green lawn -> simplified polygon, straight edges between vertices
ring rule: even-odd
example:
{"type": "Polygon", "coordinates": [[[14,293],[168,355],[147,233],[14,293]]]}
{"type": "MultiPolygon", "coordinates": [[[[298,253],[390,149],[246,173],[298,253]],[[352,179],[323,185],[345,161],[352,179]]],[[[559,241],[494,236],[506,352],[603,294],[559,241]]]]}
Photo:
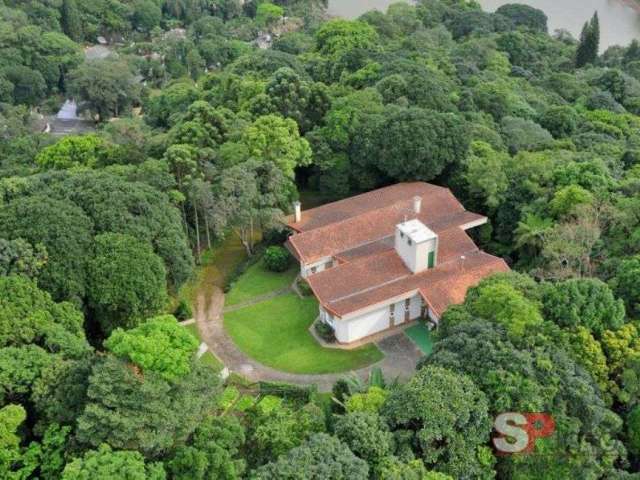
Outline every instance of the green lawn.
{"type": "Polygon", "coordinates": [[[318,304],[314,298],[300,299],[296,294],[287,294],[238,310],[225,314],[224,324],[229,334],[243,352],[263,364],[282,371],[301,374],[336,373],[364,367],[382,359],[383,355],[374,344],[351,350],[326,349],[320,346],[307,330],[318,314],[318,304]]]}
{"type": "Polygon", "coordinates": [[[281,273],[272,272],[266,269],[264,262],[261,260],[248,268],[238,279],[225,297],[225,305],[228,306],[239,304],[250,300],[255,297],[267,294],[274,291],[282,289],[291,285],[298,272],[297,266],[292,264],[291,268],[285,272],[281,273]]]}

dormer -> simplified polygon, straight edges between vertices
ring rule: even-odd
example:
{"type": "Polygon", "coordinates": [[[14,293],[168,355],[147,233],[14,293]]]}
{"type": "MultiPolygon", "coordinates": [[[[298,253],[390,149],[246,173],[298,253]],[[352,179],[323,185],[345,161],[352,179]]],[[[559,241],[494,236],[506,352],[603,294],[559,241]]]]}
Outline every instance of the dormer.
{"type": "Polygon", "coordinates": [[[429,268],[434,268],[437,262],[438,236],[421,222],[416,219],[399,223],[396,227],[395,236],[395,248],[397,253],[402,259],[406,266],[414,273],[418,273],[429,268]]]}

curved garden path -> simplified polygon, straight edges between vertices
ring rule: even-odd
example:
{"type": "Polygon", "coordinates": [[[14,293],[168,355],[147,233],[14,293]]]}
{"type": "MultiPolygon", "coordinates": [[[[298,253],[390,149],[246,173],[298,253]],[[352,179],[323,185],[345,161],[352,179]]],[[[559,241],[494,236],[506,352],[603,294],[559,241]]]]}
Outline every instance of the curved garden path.
{"type": "MultiPolygon", "coordinates": [[[[316,384],[321,392],[330,391],[335,381],[350,374],[348,371],[334,374],[296,374],[277,370],[264,365],[254,360],[242,352],[225,330],[223,320],[225,298],[222,287],[224,283],[224,268],[213,267],[202,281],[207,285],[196,293],[194,315],[201,339],[212,353],[232,372],[238,373],[252,382],[262,381],[279,381],[305,385],[316,384]]],[[[416,346],[402,331],[376,343],[385,356],[379,362],[351,372],[365,380],[373,367],[380,367],[388,380],[398,377],[407,378],[414,372],[416,363],[423,355],[416,346]]],[[[292,291],[288,287],[227,308],[230,311],[257,303],[292,291]]],[[[219,259],[223,264],[230,259],[226,254],[219,259]]]]}

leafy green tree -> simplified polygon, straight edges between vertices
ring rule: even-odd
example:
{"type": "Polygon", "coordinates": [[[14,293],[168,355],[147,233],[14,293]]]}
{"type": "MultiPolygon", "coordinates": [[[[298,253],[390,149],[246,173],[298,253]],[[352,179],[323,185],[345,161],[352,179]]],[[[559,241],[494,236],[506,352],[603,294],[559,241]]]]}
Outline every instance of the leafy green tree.
{"type": "Polygon", "coordinates": [[[296,120],[302,132],[309,131],[314,126],[320,123],[330,106],[329,94],[328,90],[323,84],[304,81],[292,68],[285,67],[277,70],[266,86],[265,92],[274,110],[284,117],[296,120]]]}
{"type": "Polygon", "coordinates": [[[221,233],[230,227],[237,233],[248,254],[252,254],[255,241],[255,233],[261,229],[267,229],[278,226],[278,220],[294,197],[294,187],[290,178],[286,177],[280,168],[272,162],[247,161],[234,166],[223,171],[213,186],[213,190],[216,208],[210,213],[216,230],[221,233]]]}
{"type": "Polygon", "coordinates": [[[289,267],[291,263],[291,257],[288,251],[284,247],[276,246],[269,246],[265,252],[264,257],[264,261],[267,268],[272,271],[278,272],[282,272],[286,271],[289,267]]]}
{"type": "Polygon", "coordinates": [[[161,9],[157,4],[157,3],[151,0],[137,0],[134,5],[133,24],[139,29],[146,32],[150,32],[155,28],[159,26],[162,19],[162,13],[161,9]]]}
{"type": "Polygon", "coordinates": [[[549,131],[555,138],[567,138],[574,134],[578,126],[579,117],[574,108],[567,106],[556,106],[548,109],[543,115],[540,121],[541,126],[549,131]]]}
{"type": "Polygon", "coordinates": [[[311,149],[307,141],[300,137],[297,124],[292,119],[284,119],[274,114],[260,117],[244,130],[240,141],[242,145],[246,147],[249,156],[263,162],[271,162],[278,166],[287,177],[293,178],[295,167],[310,165],[311,159],[311,149]]]}
{"type": "Polygon", "coordinates": [[[466,181],[468,189],[472,195],[479,198],[485,206],[491,209],[495,209],[500,205],[509,186],[509,181],[504,169],[508,157],[506,153],[496,152],[488,143],[478,141],[471,144],[471,152],[465,166],[464,179],[466,181]]]}
{"type": "Polygon", "coordinates": [[[152,463],[146,466],[144,459],[140,453],[131,451],[113,451],[108,445],[104,444],[99,446],[97,450],[89,450],[83,456],[72,461],[66,465],[62,475],[62,480],[87,480],[91,479],[102,480],[119,478],[137,480],[163,480],[167,477],[161,463],[152,463]]]}
{"type": "Polygon", "coordinates": [[[167,465],[167,469],[175,480],[205,480],[209,479],[236,480],[240,479],[246,467],[246,462],[241,456],[241,450],[245,441],[245,435],[244,428],[238,419],[232,416],[208,417],[198,427],[194,433],[192,439],[187,446],[180,447],[167,465]]]}
{"type": "Polygon", "coordinates": [[[636,455],[640,455],[640,406],[636,406],[627,416],[627,435],[629,440],[628,442],[629,448],[632,453],[636,455]]]}
{"type": "Polygon", "coordinates": [[[40,102],[44,97],[46,92],[47,86],[44,78],[40,72],[22,65],[12,65],[3,69],[2,74],[13,87],[12,97],[14,103],[33,106],[40,102]]]}
{"type": "Polygon", "coordinates": [[[532,121],[517,117],[506,116],[502,119],[501,130],[504,140],[511,154],[514,155],[521,150],[531,150],[529,151],[541,150],[550,147],[553,139],[550,133],[538,124],[532,121]]]}
{"type": "Polygon", "coordinates": [[[423,368],[406,384],[393,391],[383,408],[382,415],[393,430],[404,430],[411,435],[408,440],[417,457],[422,459],[426,466],[457,477],[470,475],[479,478],[490,478],[494,477],[493,466],[494,459],[485,444],[488,440],[491,429],[491,422],[488,415],[489,406],[486,397],[470,378],[443,368],[430,366],[423,368]]]}
{"type": "Polygon", "coordinates": [[[191,333],[177,323],[176,319],[170,315],[165,315],[150,319],[133,329],[129,330],[116,329],[104,343],[105,347],[116,355],[135,364],[141,368],[143,373],[150,371],[158,373],[166,380],[174,380],[187,374],[191,371],[192,361],[198,347],[198,342],[191,333]]]}
{"type": "Polygon", "coordinates": [[[315,405],[309,404],[297,411],[280,404],[281,400],[276,398],[276,407],[268,410],[259,405],[251,412],[251,419],[247,434],[248,439],[247,444],[251,453],[249,458],[254,465],[261,465],[288,452],[293,448],[298,446],[314,434],[325,430],[323,412],[315,405]]]}
{"type": "Polygon", "coordinates": [[[517,338],[523,336],[528,328],[540,325],[543,321],[540,311],[539,305],[527,298],[513,286],[506,282],[482,282],[468,295],[465,305],[472,316],[492,320],[504,326],[513,338],[517,338]]]}
{"type": "Polygon", "coordinates": [[[349,412],[370,412],[375,413],[379,412],[382,406],[386,400],[390,392],[379,386],[371,386],[365,390],[367,391],[359,391],[349,396],[345,403],[346,410],[349,412]]]}
{"type": "Polygon", "coordinates": [[[108,355],[96,364],[89,379],[88,402],[82,414],[78,419],[77,438],[82,444],[97,447],[104,442],[116,449],[137,450],[147,458],[158,458],[165,455],[167,451],[183,444],[216,404],[219,390],[219,380],[216,372],[208,366],[201,363],[194,364],[190,373],[174,382],[168,382],[153,371],[143,373],[135,366],[108,355]]]}
{"type": "Polygon", "coordinates": [[[272,3],[264,1],[260,3],[257,8],[256,12],[255,21],[259,26],[268,28],[274,26],[284,15],[284,9],[281,7],[272,3]]]}
{"type": "Polygon", "coordinates": [[[603,333],[602,338],[602,346],[608,360],[608,365],[612,375],[619,375],[630,362],[640,359],[640,329],[633,323],[628,323],[615,330],[608,330],[603,333]]]}
{"type": "Polygon", "coordinates": [[[585,205],[589,206],[595,201],[592,193],[578,185],[569,185],[555,192],[555,193],[549,204],[549,208],[552,214],[557,218],[565,217],[576,212],[577,207],[585,205]]]}
{"type": "Polygon", "coordinates": [[[412,460],[404,463],[395,457],[388,457],[379,469],[378,477],[385,480],[454,480],[451,476],[434,471],[427,471],[421,460],[412,460]]]}
{"type": "Polygon", "coordinates": [[[517,27],[525,27],[535,31],[546,33],[547,31],[547,17],[543,11],[526,5],[518,4],[507,4],[500,6],[495,13],[509,18],[517,27]]]}
{"type": "Polygon", "coordinates": [[[95,239],[95,256],[88,263],[88,286],[87,291],[88,303],[95,313],[104,333],[108,334],[118,327],[123,326],[129,327],[137,325],[144,319],[159,312],[165,304],[167,298],[166,287],[166,271],[161,259],[155,254],[150,246],[129,235],[111,233],[99,235],[95,239]]]}
{"type": "Polygon", "coordinates": [[[352,21],[340,19],[335,19],[324,23],[316,33],[316,42],[317,50],[322,54],[335,59],[355,49],[373,49],[378,40],[378,35],[373,27],[361,21],[352,21]]]}
{"type": "Polygon", "coordinates": [[[0,277],[0,291],[4,300],[0,303],[0,348],[9,346],[38,345],[51,352],[61,352],[72,357],[81,356],[89,350],[83,331],[83,318],[81,313],[69,303],[55,303],[49,294],[39,289],[33,281],[21,276],[0,277]]]}
{"type": "Polygon", "coordinates": [[[341,441],[345,443],[354,454],[366,461],[372,467],[379,463],[383,458],[391,455],[393,448],[393,436],[384,422],[377,413],[363,412],[353,412],[337,417],[335,422],[334,429],[335,434],[341,441]]]}
{"type": "Polygon", "coordinates": [[[144,106],[145,112],[145,119],[150,125],[160,127],[167,127],[173,124],[184,110],[194,102],[199,99],[200,93],[191,81],[180,81],[170,85],[164,89],[159,95],[150,97],[146,102],[144,106]]]}
{"type": "MultiPolygon", "coordinates": [[[[374,137],[371,141],[377,157],[377,167],[389,177],[397,181],[414,180],[430,180],[441,174],[447,167],[451,167],[465,159],[469,143],[464,121],[456,115],[436,112],[415,108],[391,110],[388,116],[373,133],[374,137]]],[[[373,151],[368,151],[365,155],[373,155],[373,151]]]]}
{"type": "Polygon", "coordinates": [[[34,247],[23,239],[7,240],[0,238],[0,276],[21,275],[34,279],[38,277],[40,272],[47,262],[48,257],[45,247],[41,244],[36,244],[34,247]]]}
{"type": "Polygon", "coordinates": [[[78,99],[81,109],[85,109],[98,117],[100,121],[106,121],[113,117],[117,117],[126,112],[141,99],[141,86],[127,63],[117,59],[107,58],[107,59],[87,61],[72,72],[69,78],[69,91],[78,99]]]}
{"type": "Polygon", "coordinates": [[[620,419],[606,407],[598,389],[590,375],[583,369],[577,367],[563,351],[535,336],[516,339],[521,344],[530,344],[521,350],[508,339],[504,326],[478,321],[466,322],[447,330],[446,337],[437,342],[432,355],[423,360],[421,364],[438,365],[470,376],[488,398],[491,414],[508,411],[549,412],[556,421],[556,435],[536,442],[536,448],[543,448],[544,455],[500,457],[498,469],[507,475],[527,478],[541,471],[551,472],[555,477],[600,475],[614,470],[615,459],[624,456],[623,446],[616,440],[621,424],[620,419]],[[539,345],[532,346],[532,340],[539,345]]]}
{"type": "MultiPolygon", "coordinates": [[[[115,232],[132,236],[152,246],[155,253],[163,259],[167,273],[169,284],[176,289],[190,277],[193,267],[193,257],[188,245],[186,235],[181,224],[179,210],[171,203],[167,194],[139,181],[117,174],[92,170],[58,176],[58,181],[49,183],[48,187],[54,197],[67,199],[82,209],[91,219],[96,235],[115,232]]],[[[45,242],[51,257],[53,253],[45,242]]]]}
{"type": "Polygon", "coordinates": [[[640,256],[634,256],[622,260],[613,279],[611,280],[611,284],[616,295],[624,300],[627,310],[630,314],[635,316],[640,313],[640,283],[638,280],[640,273],[640,256]]]}
{"type": "Polygon", "coordinates": [[[20,445],[20,437],[16,434],[19,428],[26,418],[26,411],[22,406],[10,404],[0,409],[0,475],[4,478],[10,479],[19,477],[12,475],[13,466],[21,458],[20,445]]]}
{"type": "Polygon", "coordinates": [[[293,449],[285,455],[255,471],[250,478],[254,480],[291,480],[303,478],[310,480],[319,480],[329,478],[336,480],[367,480],[368,476],[368,467],[366,463],[354,455],[347,446],[334,437],[320,433],[315,435],[302,445],[293,449]]]}
{"type": "Polygon", "coordinates": [[[87,167],[92,168],[100,165],[105,157],[109,154],[110,147],[104,139],[94,134],[88,134],[90,135],[66,136],[54,144],[43,149],[36,158],[36,161],[42,170],[57,169],[65,169],[77,167],[87,167]]]}
{"type": "Polygon", "coordinates": [[[67,201],[59,200],[45,195],[22,196],[0,209],[0,237],[11,239],[21,238],[32,244],[41,243],[47,250],[48,260],[39,277],[39,284],[46,290],[50,292],[55,300],[72,299],[78,301],[85,296],[86,280],[86,262],[90,255],[92,223],[80,208],[67,201]]]}
{"type": "Polygon", "coordinates": [[[544,285],[543,310],[545,318],[553,321],[565,329],[580,326],[584,326],[599,339],[606,330],[616,330],[624,324],[625,318],[625,311],[623,301],[615,298],[609,286],[598,279],[572,279],[553,284],[548,283],[544,285]]]}

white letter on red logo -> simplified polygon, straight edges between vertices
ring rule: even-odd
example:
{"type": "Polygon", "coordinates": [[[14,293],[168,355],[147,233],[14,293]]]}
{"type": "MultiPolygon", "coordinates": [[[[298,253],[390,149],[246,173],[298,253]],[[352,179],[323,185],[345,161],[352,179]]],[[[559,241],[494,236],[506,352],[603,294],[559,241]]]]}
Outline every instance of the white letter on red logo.
{"type": "Polygon", "coordinates": [[[524,428],[519,428],[526,426],[528,422],[527,418],[523,414],[512,412],[506,412],[498,415],[495,420],[494,425],[495,430],[503,436],[493,439],[494,446],[499,451],[505,453],[516,453],[521,452],[527,448],[529,441],[529,436],[527,432],[524,428]],[[507,437],[513,441],[507,441],[507,437]]]}

